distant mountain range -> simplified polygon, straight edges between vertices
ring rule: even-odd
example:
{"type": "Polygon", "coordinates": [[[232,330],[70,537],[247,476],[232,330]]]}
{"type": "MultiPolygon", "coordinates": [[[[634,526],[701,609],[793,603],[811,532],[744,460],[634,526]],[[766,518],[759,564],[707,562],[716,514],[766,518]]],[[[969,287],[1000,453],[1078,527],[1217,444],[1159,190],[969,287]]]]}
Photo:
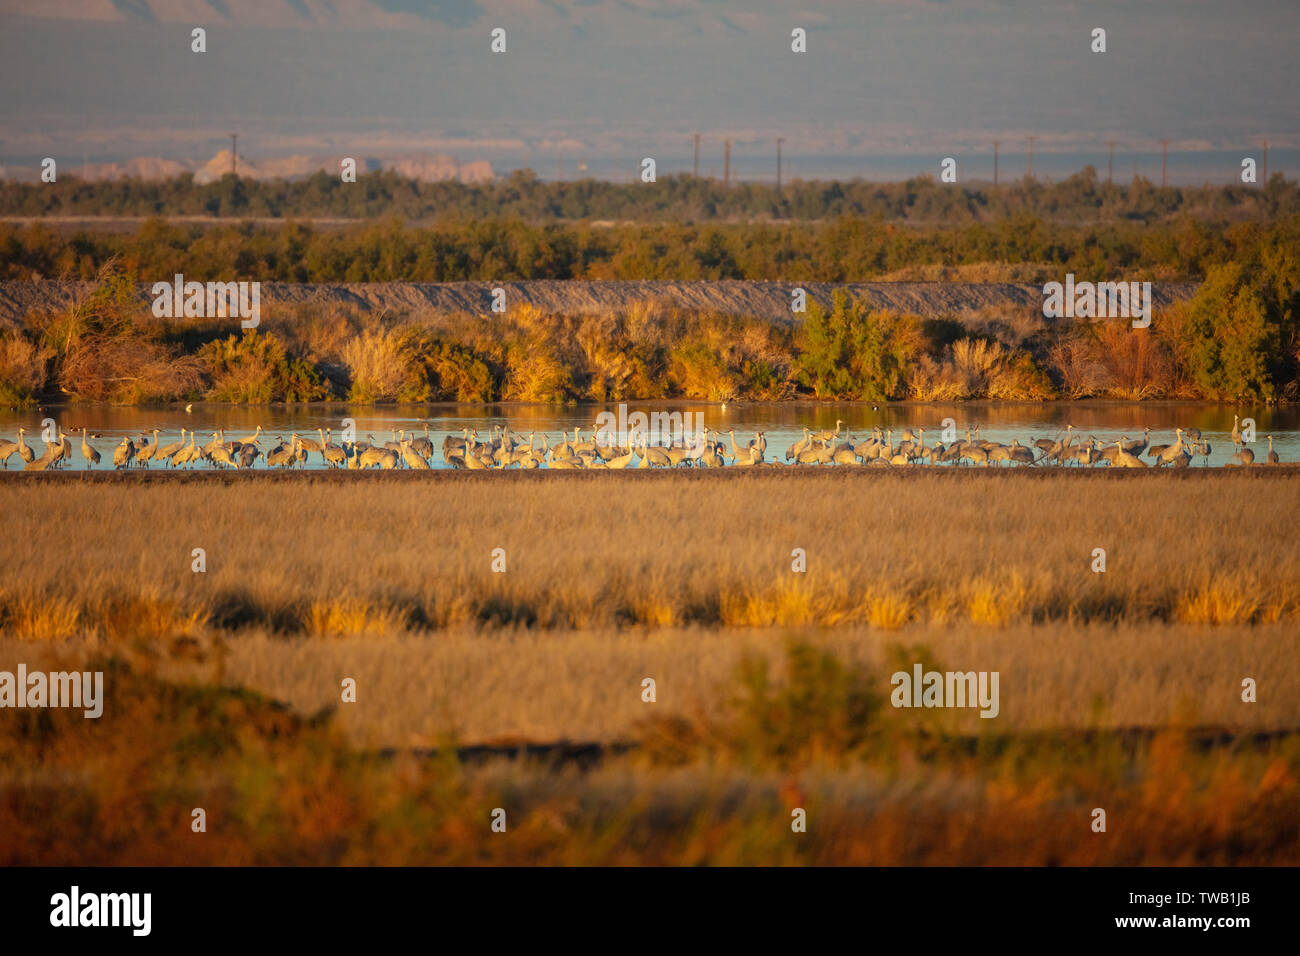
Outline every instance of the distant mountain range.
{"type": "MultiPolygon", "coordinates": [[[[197,184],[213,182],[234,169],[231,150],[220,150],[208,161],[179,161],[153,157],[136,157],[122,162],[62,165],[57,172],[62,176],[71,175],[93,181],[104,181],[130,177],[147,180],[161,180],[192,171],[197,184]]],[[[421,158],[379,158],[355,156],[357,174],[388,169],[409,178],[427,182],[451,180],[470,183],[493,180],[494,174],[490,161],[481,160],[462,163],[451,157],[435,155],[421,158]]],[[[323,171],[336,175],[340,173],[342,156],[325,157],[300,155],[251,160],[241,154],[238,158],[237,170],[240,176],[256,179],[298,179],[323,171]]],[[[10,166],[0,168],[0,178],[35,182],[40,176],[39,166],[10,166]]]]}

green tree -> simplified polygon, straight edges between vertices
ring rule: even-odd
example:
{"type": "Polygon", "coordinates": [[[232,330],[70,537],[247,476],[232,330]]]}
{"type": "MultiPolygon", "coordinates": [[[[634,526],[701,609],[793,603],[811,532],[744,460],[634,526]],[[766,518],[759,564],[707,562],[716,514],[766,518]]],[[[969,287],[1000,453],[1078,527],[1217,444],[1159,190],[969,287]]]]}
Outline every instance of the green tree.
{"type": "Polygon", "coordinates": [[[872,400],[885,400],[901,394],[906,371],[920,348],[919,328],[915,318],[886,311],[873,311],[863,302],[850,300],[845,292],[836,292],[829,312],[814,302],[810,307],[802,332],[801,350],[796,363],[796,380],[819,397],[872,400]]]}
{"type": "Polygon", "coordinates": [[[1279,325],[1268,306],[1261,276],[1236,262],[1210,268],[1205,282],[1194,299],[1186,329],[1188,355],[1194,380],[1209,397],[1228,400],[1254,399],[1267,400],[1274,396],[1274,388],[1269,372],[1270,357],[1278,344],[1279,325]]]}

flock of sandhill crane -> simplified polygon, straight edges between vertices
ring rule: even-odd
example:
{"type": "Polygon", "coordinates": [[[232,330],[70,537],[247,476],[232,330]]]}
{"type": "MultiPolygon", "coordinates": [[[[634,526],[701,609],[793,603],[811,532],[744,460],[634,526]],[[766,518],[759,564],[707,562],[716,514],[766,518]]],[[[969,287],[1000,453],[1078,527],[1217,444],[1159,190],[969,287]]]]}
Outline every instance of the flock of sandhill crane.
{"type": "MultiPolygon", "coordinates": [[[[695,441],[657,444],[633,433],[618,444],[604,444],[595,425],[585,439],[579,427],[553,447],[545,433],[530,432],[526,440],[506,425],[493,426],[487,439],[469,427],[442,440],[442,460],[451,467],[472,470],[517,468],[610,469],[691,466],[867,465],[872,466],[1046,464],[1085,467],[1100,465],[1123,468],[1188,467],[1196,455],[1207,465],[1211,448],[1198,429],[1177,429],[1174,443],[1150,445],[1150,427],[1140,439],[1076,439],[1073,424],[1057,439],[1041,438],[1026,446],[1014,439],[1010,445],[980,438],[978,427],[967,429],[965,439],[925,446],[925,429],[903,429],[896,445],[892,429],[873,428],[870,438],[856,440],[838,420],[834,430],[809,431],[780,457],[769,458],[765,433],[759,430],[745,446],[737,446],[734,430],[728,432],[730,447],[710,428],[695,441]]],[[[204,446],[197,445],[197,432],[181,428],[181,440],[159,446],[160,430],[122,439],[112,455],[115,468],[148,467],[151,463],[181,469],[203,464],[220,468],[250,469],[260,457],[268,467],[290,468],[307,462],[314,452],[328,468],[429,469],[436,448],[425,424],[422,436],[395,429],[391,441],[333,442],[331,429],[317,429],[315,439],[294,433],[263,454],[261,425],[246,439],[227,439],[219,429],[204,446]]],[[[19,428],[16,442],[0,439],[0,461],[6,469],[16,453],[27,471],[58,468],[72,459],[72,444],[64,432],[38,456],[25,441],[25,429],[19,428]]],[[[1253,466],[1255,453],[1244,445],[1236,417],[1231,435],[1236,450],[1228,466],[1253,466]]],[[[82,427],[80,451],[88,468],[97,465],[102,458],[82,427]]],[[[1268,464],[1280,462],[1269,435],[1268,464]]]]}

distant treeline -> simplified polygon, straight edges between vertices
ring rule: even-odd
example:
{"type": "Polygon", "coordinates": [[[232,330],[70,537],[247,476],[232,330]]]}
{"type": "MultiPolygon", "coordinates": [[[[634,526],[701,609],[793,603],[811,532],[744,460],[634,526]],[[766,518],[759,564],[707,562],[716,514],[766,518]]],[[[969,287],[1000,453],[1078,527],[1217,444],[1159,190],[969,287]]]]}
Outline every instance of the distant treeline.
{"type": "Polygon", "coordinates": [[[532,224],[519,219],[496,219],[412,226],[393,218],[333,230],[298,223],[198,226],[148,219],[134,233],[64,232],[41,223],[19,226],[0,223],[0,279],[93,279],[111,258],[139,281],[149,283],[180,273],[198,281],[367,282],[402,281],[436,282],[590,279],[745,280],[851,282],[877,280],[1060,281],[1066,271],[1096,281],[1201,281],[1215,265],[1232,262],[1248,265],[1294,255],[1300,244],[1299,211],[1264,222],[1213,222],[1186,216],[1150,225],[1132,222],[1059,225],[1026,213],[989,223],[971,222],[953,226],[907,226],[853,217],[813,223],[651,223],[597,227],[581,223],[532,224]]]}
{"type": "Polygon", "coordinates": [[[681,175],[665,175],[654,183],[615,183],[593,180],[542,182],[529,170],[487,183],[418,182],[389,171],[364,174],[351,184],[324,172],[299,180],[255,180],[232,175],[198,186],[189,173],[162,181],[130,179],[89,183],[66,173],[54,184],[0,183],[0,216],[183,216],[310,218],[374,218],[393,215],[406,220],[472,220],[508,217],[533,222],[561,220],[666,221],[759,220],[823,220],[849,216],[892,222],[951,223],[991,222],[1012,217],[1036,217],[1057,222],[1126,221],[1149,223],[1180,215],[1217,220],[1262,220],[1300,212],[1298,184],[1275,173],[1268,184],[1161,188],[1140,176],[1125,184],[1107,184],[1091,166],[1059,183],[1022,179],[1001,186],[945,184],[927,175],[902,182],[834,181],[794,181],[778,189],[772,184],[738,183],[727,187],[717,180],[681,175]]]}
{"type": "Polygon", "coordinates": [[[1018,331],[1014,321],[994,321],[976,329],[960,321],[873,309],[840,293],[829,309],[812,302],[803,321],[789,326],[752,317],[683,311],[646,304],[593,315],[553,315],[525,304],[488,319],[477,315],[388,316],[312,304],[285,310],[255,330],[233,331],[230,319],[158,319],[140,305],[135,276],[110,262],[89,298],[54,314],[29,313],[20,327],[0,332],[0,403],[18,405],[50,398],[130,404],[187,400],[252,403],[346,400],[351,402],[516,401],[552,403],[669,399],[777,401],[792,398],[928,401],[1167,398],[1293,402],[1300,399],[1300,247],[1271,247],[1253,260],[1212,266],[1194,299],[1158,311],[1150,328],[1134,330],[1127,320],[1086,321],[1018,331]]]}

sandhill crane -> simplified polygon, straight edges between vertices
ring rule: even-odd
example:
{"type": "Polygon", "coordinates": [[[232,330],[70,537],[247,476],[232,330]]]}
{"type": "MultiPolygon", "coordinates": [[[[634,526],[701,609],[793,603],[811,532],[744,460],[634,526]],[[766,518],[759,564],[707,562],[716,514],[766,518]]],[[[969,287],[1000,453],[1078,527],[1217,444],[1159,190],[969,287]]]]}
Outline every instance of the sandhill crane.
{"type": "Polygon", "coordinates": [[[1203,460],[1203,465],[1208,465],[1208,458],[1211,453],[1211,446],[1207,439],[1197,441],[1192,447],[1192,451],[1202,456],[1203,460]]]}
{"type": "Polygon", "coordinates": [[[671,467],[671,460],[665,450],[659,446],[655,445],[649,445],[649,447],[643,439],[641,450],[642,458],[648,462],[650,466],[661,467],[671,467]]]}
{"type": "Polygon", "coordinates": [[[291,443],[286,445],[282,442],[265,456],[267,467],[277,467],[286,468],[291,467],[296,460],[297,442],[297,437],[295,433],[291,438],[291,443]]]}
{"type": "Polygon", "coordinates": [[[462,454],[468,442],[468,438],[469,428],[464,428],[461,436],[457,436],[449,434],[444,438],[443,445],[443,454],[445,461],[454,452],[462,454]]]}
{"type": "Polygon", "coordinates": [[[572,447],[569,439],[567,430],[562,430],[562,441],[551,450],[552,459],[567,459],[572,457],[572,447]]]}
{"type": "Polygon", "coordinates": [[[423,456],[412,447],[412,440],[408,438],[403,445],[402,456],[409,468],[417,470],[430,470],[430,466],[423,456]]]}
{"type": "Polygon", "coordinates": [[[25,429],[20,428],[17,446],[20,459],[25,463],[30,463],[34,461],[36,456],[32,448],[24,442],[23,437],[25,433],[25,429]]]}
{"type": "Polygon", "coordinates": [[[28,467],[43,460],[45,462],[39,470],[45,470],[54,459],[57,443],[45,439],[43,434],[45,446],[41,456],[37,457],[33,455],[32,459],[24,459],[25,464],[24,469],[29,471],[28,467]]]}
{"type": "Polygon", "coordinates": [[[1075,455],[1076,459],[1081,466],[1092,466],[1101,460],[1101,456],[1100,441],[1094,437],[1090,436],[1089,442],[1078,450],[1075,455]]]}
{"type": "Polygon", "coordinates": [[[938,463],[951,462],[959,462],[963,453],[963,447],[961,441],[955,441],[941,451],[938,458],[938,463]]]}
{"type": "Polygon", "coordinates": [[[324,438],[322,434],[319,441],[308,438],[299,438],[299,447],[306,452],[322,453],[324,438]]]}
{"type": "Polygon", "coordinates": [[[85,461],[88,467],[92,467],[99,464],[101,457],[99,452],[87,442],[87,430],[84,426],[82,429],[83,435],[81,450],[85,461]]]}
{"type": "Polygon", "coordinates": [[[124,437],[114,453],[114,464],[115,468],[119,469],[130,466],[136,454],[136,450],[132,441],[128,437],[124,437]]]}
{"type": "Polygon", "coordinates": [[[154,454],[154,461],[167,461],[178,451],[184,446],[184,437],[186,429],[182,428],[180,440],[169,444],[163,447],[154,454]]]}
{"type": "MultiPolygon", "coordinates": [[[[685,445],[676,443],[664,450],[670,460],[670,464],[674,467],[679,466],[688,459],[689,450],[685,445]]],[[[586,458],[586,452],[582,452],[581,455],[586,458]]]]}
{"type": "Polygon", "coordinates": [[[1028,447],[1020,445],[1018,439],[1015,439],[1007,451],[1008,459],[1023,464],[1032,464],[1036,461],[1032,450],[1028,447]]]}
{"type": "Polygon", "coordinates": [[[419,454],[426,459],[431,458],[434,450],[434,446],[428,434],[428,422],[423,425],[424,431],[424,435],[420,437],[415,437],[411,443],[411,447],[419,454]]]}
{"type": "MultiPolygon", "coordinates": [[[[379,467],[382,453],[387,450],[380,446],[371,445],[362,450],[353,458],[356,462],[356,467],[363,469],[375,467],[379,467]]],[[[351,468],[351,461],[349,465],[351,468]]]]}
{"type": "Polygon", "coordinates": [[[743,454],[738,448],[735,441],[734,429],[729,429],[728,433],[730,440],[733,458],[738,460],[743,457],[747,460],[747,463],[752,463],[754,456],[754,447],[752,443],[748,446],[743,454]]]}
{"type": "MultiPolygon", "coordinates": [[[[19,428],[17,440],[13,441],[0,440],[0,460],[5,468],[8,468],[8,459],[16,452],[18,452],[20,447],[23,443],[24,428],[19,428]]],[[[27,460],[20,455],[20,459],[27,460]]]]}
{"type": "Polygon", "coordinates": [[[719,453],[717,444],[707,443],[704,451],[700,458],[700,464],[704,467],[713,468],[724,467],[725,461],[719,453]]]}
{"type": "Polygon", "coordinates": [[[202,453],[196,444],[196,431],[190,430],[190,444],[184,447],[173,456],[172,462],[174,466],[188,465],[199,459],[202,453]]]}
{"type": "Polygon", "coordinates": [[[1185,454],[1184,442],[1180,431],[1178,440],[1171,446],[1166,447],[1157,454],[1156,459],[1156,466],[1174,463],[1178,461],[1179,457],[1185,454]]]}
{"type": "Polygon", "coordinates": [[[596,429],[593,426],[592,437],[585,440],[580,440],[580,429],[575,427],[574,432],[574,439],[573,450],[574,454],[580,456],[586,453],[597,453],[597,444],[595,440],[596,429]]]}
{"type": "Polygon", "coordinates": [[[1229,464],[1247,466],[1254,464],[1255,455],[1252,449],[1243,446],[1233,457],[1229,464]]]}
{"type": "MultiPolygon", "coordinates": [[[[466,445],[464,450],[463,457],[465,467],[470,470],[483,470],[489,467],[481,459],[476,445],[472,442],[466,445]]],[[[471,437],[472,439],[474,434],[472,431],[471,437]]]]}
{"type": "Polygon", "coordinates": [[[634,453],[629,446],[624,454],[607,460],[607,466],[612,469],[626,469],[634,457],[634,453]]]}
{"type": "Polygon", "coordinates": [[[223,435],[222,431],[219,430],[212,433],[212,440],[200,449],[202,456],[210,460],[213,452],[216,448],[224,446],[223,435]]]}
{"type": "Polygon", "coordinates": [[[1140,456],[1149,443],[1151,428],[1147,426],[1144,430],[1146,436],[1142,439],[1134,439],[1123,443],[1124,450],[1136,456],[1140,456]]]}
{"type": "Polygon", "coordinates": [[[157,445],[159,429],[153,430],[154,439],[152,443],[143,440],[146,433],[141,433],[142,443],[136,453],[136,462],[148,468],[148,464],[153,457],[157,449],[157,445]]]}
{"type": "Polygon", "coordinates": [[[228,448],[223,444],[212,448],[208,455],[209,460],[216,464],[234,468],[237,467],[237,462],[228,448]]]}
{"type": "Polygon", "coordinates": [[[833,463],[844,465],[854,465],[858,463],[858,459],[852,446],[841,445],[833,451],[831,459],[833,463]]]}
{"type": "Polygon", "coordinates": [[[49,469],[55,460],[55,454],[54,450],[57,446],[47,444],[46,451],[38,458],[34,458],[33,461],[24,463],[24,470],[39,471],[43,471],[49,469]]]}
{"type": "Polygon", "coordinates": [[[1269,450],[1266,457],[1266,461],[1271,464],[1276,464],[1280,463],[1280,458],[1273,448],[1273,440],[1271,435],[1267,436],[1269,446],[1269,450]]]}
{"type": "Polygon", "coordinates": [[[1149,467],[1134,455],[1124,450],[1120,441],[1115,442],[1116,453],[1114,463],[1116,467],[1127,468],[1144,468],[1149,467]]]}
{"type": "Polygon", "coordinates": [[[880,445],[881,439],[879,428],[877,427],[873,429],[873,437],[866,441],[857,444],[854,448],[855,455],[864,461],[870,458],[874,458],[880,445]]]}
{"type": "Polygon", "coordinates": [[[256,426],[254,434],[245,439],[233,439],[228,445],[228,449],[233,453],[246,444],[250,444],[255,446],[259,445],[261,435],[263,430],[260,424],[256,426]]]}
{"type": "Polygon", "coordinates": [[[808,448],[798,454],[795,459],[795,464],[816,464],[821,461],[824,448],[821,444],[816,442],[811,444],[808,448]]]}
{"type": "Polygon", "coordinates": [[[335,467],[346,462],[346,456],[342,448],[329,442],[325,434],[318,428],[318,433],[320,436],[322,451],[322,457],[331,467],[335,467]]]}
{"type": "Polygon", "coordinates": [[[59,442],[55,449],[54,459],[52,464],[56,467],[60,467],[63,461],[71,461],[72,449],[71,443],[68,436],[60,428],[59,433],[59,442]]]}
{"type": "Polygon", "coordinates": [[[1153,445],[1148,448],[1146,453],[1148,457],[1159,459],[1163,455],[1171,449],[1175,449],[1182,441],[1183,432],[1181,428],[1176,428],[1176,441],[1172,444],[1153,445]]]}
{"type": "Polygon", "coordinates": [[[838,437],[842,424],[844,424],[842,420],[837,419],[834,431],[822,431],[818,437],[823,442],[834,442],[838,437]]]}

